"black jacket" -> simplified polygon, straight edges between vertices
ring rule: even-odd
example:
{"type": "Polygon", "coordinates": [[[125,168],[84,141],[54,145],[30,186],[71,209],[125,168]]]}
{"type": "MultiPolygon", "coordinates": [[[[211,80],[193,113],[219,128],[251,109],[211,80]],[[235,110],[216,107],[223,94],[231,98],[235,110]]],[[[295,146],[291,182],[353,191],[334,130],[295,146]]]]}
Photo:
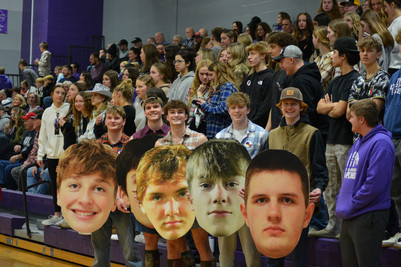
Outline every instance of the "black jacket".
{"type": "Polygon", "coordinates": [[[308,63],[302,66],[293,76],[293,82],[292,86],[296,87],[302,92],[303,96],[303,100],[308,106],[306,114],[307,114],[311,125],[319,129],[324,139],[327,135],[328,129],[328,115],[323,115],[317,114],[316,110],[318,103],[323,96],[324,98],[324,90],[321,84],[321,77],[320,72],[315,62],[311,63],[308,63]]]}
{"type": "Polygon", "coordinates": [[[268,68],[258,72],[254,72],[247,76],[244,80],[241,85],[241,91],[249,95],[250,99],[250,112],[247,117],[254,123],[264,128],[266,126],[270,110],[271,109],[272,89],[271,87],[273,78],[273,70],[268,68]]]}

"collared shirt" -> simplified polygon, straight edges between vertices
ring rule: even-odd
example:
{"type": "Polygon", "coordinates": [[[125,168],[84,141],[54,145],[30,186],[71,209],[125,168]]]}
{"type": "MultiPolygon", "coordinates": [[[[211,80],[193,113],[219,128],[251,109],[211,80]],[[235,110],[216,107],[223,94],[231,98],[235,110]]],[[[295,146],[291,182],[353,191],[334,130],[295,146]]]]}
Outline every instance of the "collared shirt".
{"type": "Polygon", "coordinates": [[[172,145],[181,144],[191,150],[195,149],[197,147],[203,143],[201,141],[200,143],[200,138],[205,136],[201,133],[199,133],[195,131],[193,131],[188,128],[186,128],[186,130],[180,142],[176,143],[172,140],[171,131],[169,131],[167,135],[161,139],[158,140],[160,146],[163,145],[172,145]]]}
{"type": "MultiPolygon", "coordinates": [[[[247,150],[252,159],[260,152],[268,148],[268,141],[267,143],[269,132],[264,129],[248,120],[248,126],[246,132],[246,136],[240,141],[238,140],[247,150]]],[[[217,139],[235,139],[233,125],[231,125],[217,133],[215,137],[217,139]]]]}
{"type": "Polygon", "coordinates": [[[92,79],[94,82],[95,83],[101,83],[104,72],[108,71],[107,70],[106,66],[101,62],[97,63],[99,64],[94,65],[90,72],[92,79]]]}
{"type": "Polygon", "coordinates": [[[328,85],[330,82],[334,77],[335,73],[335,69],[332,63],[331,56],[332,54],[333,53],[329,52],[325,54],[318,56],[314,61],[317,65],[319,69],[321,76],[321,82],[324,89],[325,90],[327,89],[328,85]]]}
{"type": "Polygon", "coordinates": [[[106,133],[98,139],[95,141],[102,143],[102,144],[106,144],[113,148],[113,149],[116,153],[120,153],[122,150],[124,145],[129,141],[129,137],[123,133],[120,139],[117,143],[113,144],[112,145],[108,137],[108,133],[106,133]]]}
{"type": "Polygon", "coordinates": [[[207,132],[207,136],[209,139],[214,137],[218,132],[225,128],[229,126],[231,122],[231,119],[228,113],[228,109],[226,104],[226,100],[232,93],[237,92],[236,87],[231,82],[227,82],[217,87],[212,96],[210,102],[204,102],[201,106],[203,110],[204,110],[206,114],[207,132]]]}
{"type": "Polygon", "coordinates": [[[170,128],[167,124],[163,123],[162,127],[159,129],[155,131],[154,131],[148,127],[150,126],[147,125],[142,129],[133,134],[132,139],[142,138],[147,135],[152,134],[159,134],[163,136],[163,137],[167,135],[170,130],[170,128]]]}

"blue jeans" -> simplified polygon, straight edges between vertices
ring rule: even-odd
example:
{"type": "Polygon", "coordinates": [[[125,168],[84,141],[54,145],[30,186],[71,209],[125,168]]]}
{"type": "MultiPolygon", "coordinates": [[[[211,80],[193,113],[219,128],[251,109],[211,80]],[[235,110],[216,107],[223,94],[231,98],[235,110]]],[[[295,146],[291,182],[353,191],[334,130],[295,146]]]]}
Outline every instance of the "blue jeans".
{"type": "Polygon", "coordinates": [[[327,224],[326,213],[327,215],[323,193],[322,196],[320,200],[320,212],[316,214],[314,213],[311,219],[310,223],[310,227],[312,227],[316,229],[317,230],[321,230],[326,228],[327,224]]]}
{"type": "Polygon", "coordinates": [[[16,161],[14,164],[9,161],[3,160],[1,160],[0,163],[0,184],[5,184],[5,187],[9,189],[13,189],[14,190],[18,188],[18,186],[16,182],[12,177],[11,172],[12,169],[19,166],[23,164],[23,161],[21,160],[16,161]]]}
{"type": "MultiPolygon", "coordinates": [[[[42,177],[40,177],[40,173],[41,173],[43,169],[39,167],[36,176],[32,176],[32,171],[33,167],[32,167],[27,170],[27,186],[29,186],[38,182],[39,182],[39,180],[52,182],[51,181],[50,176],[47,169],[46,169],[42,175],[42,177]]],[[[50,185],[48,183],[44,183],[37,186],[28,189],[28,192],[39,194],[49,194],[50,191],[49,188],[50,185]]]]}
{"type": "Polygon", "coordinates": [[[93,266],[110,266],[110,240],[112,232],[112,225],[114,225],[119,239],[119,243],[123,253],[125,264],[125,266],[136,267],[142,267],[142,262],[141,257],[134,239],[134,221],[135,219],[132,213],[127,214],[116,210],[115,212],[111,212],[105,224],[98,230],[92,233],[91,240],[94,251],[94,256],[95,260],[93,266]]]}

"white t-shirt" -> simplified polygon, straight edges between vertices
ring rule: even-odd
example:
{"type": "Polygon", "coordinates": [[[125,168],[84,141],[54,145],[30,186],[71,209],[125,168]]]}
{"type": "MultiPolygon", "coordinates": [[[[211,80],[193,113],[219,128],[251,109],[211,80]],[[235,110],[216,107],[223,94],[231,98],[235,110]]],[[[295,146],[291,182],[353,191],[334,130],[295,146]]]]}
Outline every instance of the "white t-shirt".
{"type": "MultiPolygon", "coordinates": [[[[390,63],[389,68],[396,69],[400,69],[401,67],[401,55],[399,51],[399,44],[395,41],[394,44],[394,46],[391,52],[390,63]]],[[[401,27],[401,16],[393,20],[393,21],[389,27],[388,28],[394,39],[395,40],[395,36],[397,35],[398,31],[401,27]]]]}

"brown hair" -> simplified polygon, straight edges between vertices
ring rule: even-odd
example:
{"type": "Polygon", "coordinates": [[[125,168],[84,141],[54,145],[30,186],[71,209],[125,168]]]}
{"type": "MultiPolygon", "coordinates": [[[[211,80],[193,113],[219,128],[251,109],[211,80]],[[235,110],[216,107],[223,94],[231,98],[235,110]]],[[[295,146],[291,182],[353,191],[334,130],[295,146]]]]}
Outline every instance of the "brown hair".
{"type": "Polygon", "coordinates": [[[188,116],[189,114],[189,109],[187,105],[181,100],[170,100],[163,108],[164,115],[167,116],[170,109],[183,109],[188,116]]]}
{"type": "Polygon", "coordinates": [[[377,52],[381,52],[382,50],[382,43],[377,39],[373,37],[364,37],[359,41],[358,41],[357,45],[359,49],[364,48],[369,48],[367,49],[374,48],[375,48],[377,52]]]}
{"type": "Polygon", "coordinates": [[[144,195],[147,187],[150,182],[163,183],[167,181],[174,182],[174,173],[183,172],[185,181],[185,169],[188,157],[192,153],[189,149],[182,145],[167,145],[165,146],[159,146],[152,149],[145,153],[140,162],[136,170],[137,192],[138,199],[140,203],[143,201],[144,195]]]}
{"type": "Polygon", "coordinates": [[[236,92],[232,94],[226,99],[226,104],[228,108],[229,108],[235,105],[241,106],[245,106],[248,108],[250,108],[250,99],[248,95],[242,92],[236,92]]]}
{"type": "Polygon", "coordinates": [[[366,123],[369,127],[375,127],[379,122],[379,112],[376,104],[373,100],[369,99],[364,99],[356,102],[351,105],[350,110],[354,112],[357,117],[362,117],[365,119],[366,123]]]}
{"type": "Polygon", "coordinates": [[[100,173],[101,177],[106,180],[111,180],[115,187],[115,194],[117,190],[117,182],[115,168],[115,162],[118,154],[109,146],[93,140],[86,140],[76,144],[72,145],[61,155],[58,166],[57,177],[57,188],[58,190],[63,180],[67,178],[70,174],[87,175],[96,173],[100,173]]]}

